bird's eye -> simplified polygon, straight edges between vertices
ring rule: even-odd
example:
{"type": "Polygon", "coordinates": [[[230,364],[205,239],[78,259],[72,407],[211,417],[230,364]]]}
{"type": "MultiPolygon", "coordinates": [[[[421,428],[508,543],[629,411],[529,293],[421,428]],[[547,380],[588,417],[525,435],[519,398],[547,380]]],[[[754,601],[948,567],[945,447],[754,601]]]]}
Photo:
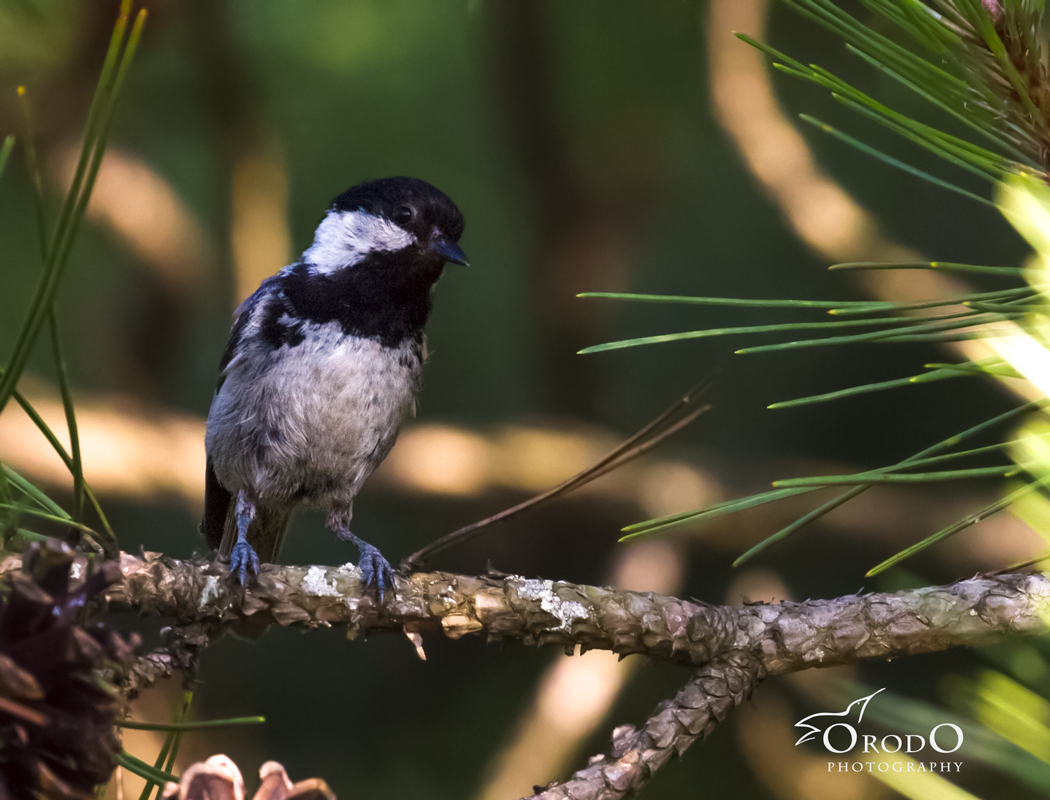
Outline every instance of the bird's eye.
{"type": "Polygon", "coordinates": [[[397,208],[393,214],[393,218],[396,223],[403,225],[410,223],[415,217],[415,209],[409,205],[402,205],[397,208]]]}

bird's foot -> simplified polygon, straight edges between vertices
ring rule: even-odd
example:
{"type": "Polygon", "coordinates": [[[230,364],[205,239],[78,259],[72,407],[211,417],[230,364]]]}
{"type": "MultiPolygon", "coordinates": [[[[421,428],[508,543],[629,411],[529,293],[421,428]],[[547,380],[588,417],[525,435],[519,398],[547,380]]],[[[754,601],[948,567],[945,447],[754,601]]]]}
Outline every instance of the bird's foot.
{"type": "Polygon", "coordinates": [[[259,560],[257,553],[246,541],[239,541],[234,546],[230,555],[230,572],[241,586],[246,586],[249,581],[249,573],[253,579],[258,574],[259,560]]]}
{"type": "Polygon", "coordinates": [[[383,602],[385,591],[394,589],[393,574],[394,572],[389,562],[376,547],[358,539],[356,543],[359,549],[360,555],[358,566],[362,573],[362,579],[366,586],[377,590],[379,603],[383,602]]]}

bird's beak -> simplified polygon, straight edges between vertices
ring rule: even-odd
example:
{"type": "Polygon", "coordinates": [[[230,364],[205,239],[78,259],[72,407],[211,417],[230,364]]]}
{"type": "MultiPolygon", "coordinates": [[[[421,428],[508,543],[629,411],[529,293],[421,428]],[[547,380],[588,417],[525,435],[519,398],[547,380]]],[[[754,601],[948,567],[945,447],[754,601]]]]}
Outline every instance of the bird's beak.
{"type": "Polygon", "coordinates": [[[469,266],[466,254],[458,245],[442,236],[436,236],[429,242],[429,249],[433,252],[441,256],[445,261],[465,266],[469,266]]]}

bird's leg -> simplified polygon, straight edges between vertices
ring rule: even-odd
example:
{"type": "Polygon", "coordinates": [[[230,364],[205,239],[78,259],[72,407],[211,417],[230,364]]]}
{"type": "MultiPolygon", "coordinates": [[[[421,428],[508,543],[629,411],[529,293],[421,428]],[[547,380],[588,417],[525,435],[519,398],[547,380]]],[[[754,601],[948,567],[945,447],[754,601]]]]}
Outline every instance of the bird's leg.
{"type": "Polygon", "coordinates": [[[354,535],[349,529],[350,510],[330,512],[328,519],[328,527],[336,534],[339,539],[356,545],[360,555],[358,566],[362,573],[362,578],[366,586],[373,587],[377,590],[380,603],[382,603],[385,591],[393,588],[393,570],[390,564],[377,548],[354,535]]]}
{"type": "Polygon", "coordinates": [[[237,526],[237,539],[230,554],[230,571],[237,576],[239,583],[244,586],[247,582],[249,573],[254,577],[258,572],[259,562],[258,555],[248,542],[247,535],[249,527],[256,515],[256,509],[253,501],[249,499],[245,492],[242,490],[238,492],[235,509],[235,514],[237,526]]]}

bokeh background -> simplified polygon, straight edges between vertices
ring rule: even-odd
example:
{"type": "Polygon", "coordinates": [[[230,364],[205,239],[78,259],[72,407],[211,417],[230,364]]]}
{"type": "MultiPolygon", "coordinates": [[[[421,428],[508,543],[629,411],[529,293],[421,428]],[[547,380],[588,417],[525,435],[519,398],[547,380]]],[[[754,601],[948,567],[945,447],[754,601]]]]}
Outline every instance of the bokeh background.
{"type": "MultiPolygon", "coordinates": [[[[1018,264],[1027,248],[995,212],[870,161],[796,120],[803,111],[848,129],[927,170],[945,171],[927,155],[864,125],[818,90],[777,75],[732,30],[749,31],[805,62],[821,63],[913,112],[921,107],[812,24],[761,0],[558,2],[551,0],[354,0],[156,0],[119,108],[105,163],[58,301],[80,416],[87,476],[99,492],[123,546],[187,557],[204,549],[196,530],[203,499],[203,425],[233,309],[259,282],[306,248],[329,200],[355,182],[399,173],[424,178],[448,193],[464,211],[470,269],[449,268],[439,286],[428,331],[431,351],[418,417],[357,501],[356,530],[396,561],[441,534],[494,512],[570,476],[639,427],[705,374],[719,371],[713,411],[652,457],[435,560],[435,567],[476,572],[487,566],[524,575],[676,593],[714,603],[814,597],[951,580],[1024,559],[1041,549],[1040,539],[1011,517],[994,518],[871,583],[863,573],[893,552],[993,499],[1001,487],[977,484],[918,491],[873,491],[737,571],[732,559],[809,507],[777,504],[631,546],[615,543],[622,525],[761,490],[774,478],[883,466],[1009,407],[1013,400],[996,387],[951,381],[797,410],[767,411],[769,402],[910,374],[952,354],[924,347],[815,348],[784,355],[733,356],[752,339],[710,339],[578,357],[581,347],[632,336],[797,319],[796,314],[576,299],[581,290],[829,300],[928,296],[946,291],[915,272],[894,283],[824,270],[834,261],[926,257],[971,263],[1018,264]]],[[[578,659],[512,644],[427,639],[425,664],[395,636],[348,642],[342,632],[273,630],[254,643],[228,637],[204,653],[193,712],[198,719],[263,713],[266,726],[185,738],[180,762],[225,751],[250,775],[266,758],[283,761],[293,779],[323,776],[341,797],[510,798],[568,773],[606,746],[613,725],[640,721],[685,678],[680,669],[593,653],[578,659]]],[[[797,718],[845,706],[831,695],[837,679],[857,680],[931,703],[945,701],[945,675],[977,673],[988,654],[957,652],[807,675],[770,684],[710,739],[661,772],[646,796],[884,797],[891,791],[868,776],[828,775],[821,754],[794,746],[797,718]]],[[[19,129],[15,86],[27,86],[53,211],[69,180],[78,140],[116,11],[115,1],[3,0],[0,4],[0,131],[19,129]]],[[[16,159],[0,184],[0,345],[10,347],[39,270],[30,182],[16,159]]],[[[12,407],[0,419],[0,456],[59,498],[68,498],[68,476],[27,420],[12,407]]],[[[281,557],[292,563],[342,563],[354,554],[325,531],[320,517],[302,513],[281,557]]],[[[59,431],[62,410],[42,351],[23,388],[59,431]]],[[[1026,791],[973,762],[959,781],[987,797],[1024,797],[1026,791]]],[[[171,684],[141,699],[139,719],[166,720],[180,687],[171,684]]],[[[127,749],[151,761],[159,742],[129,732],[127,749]]]]}

